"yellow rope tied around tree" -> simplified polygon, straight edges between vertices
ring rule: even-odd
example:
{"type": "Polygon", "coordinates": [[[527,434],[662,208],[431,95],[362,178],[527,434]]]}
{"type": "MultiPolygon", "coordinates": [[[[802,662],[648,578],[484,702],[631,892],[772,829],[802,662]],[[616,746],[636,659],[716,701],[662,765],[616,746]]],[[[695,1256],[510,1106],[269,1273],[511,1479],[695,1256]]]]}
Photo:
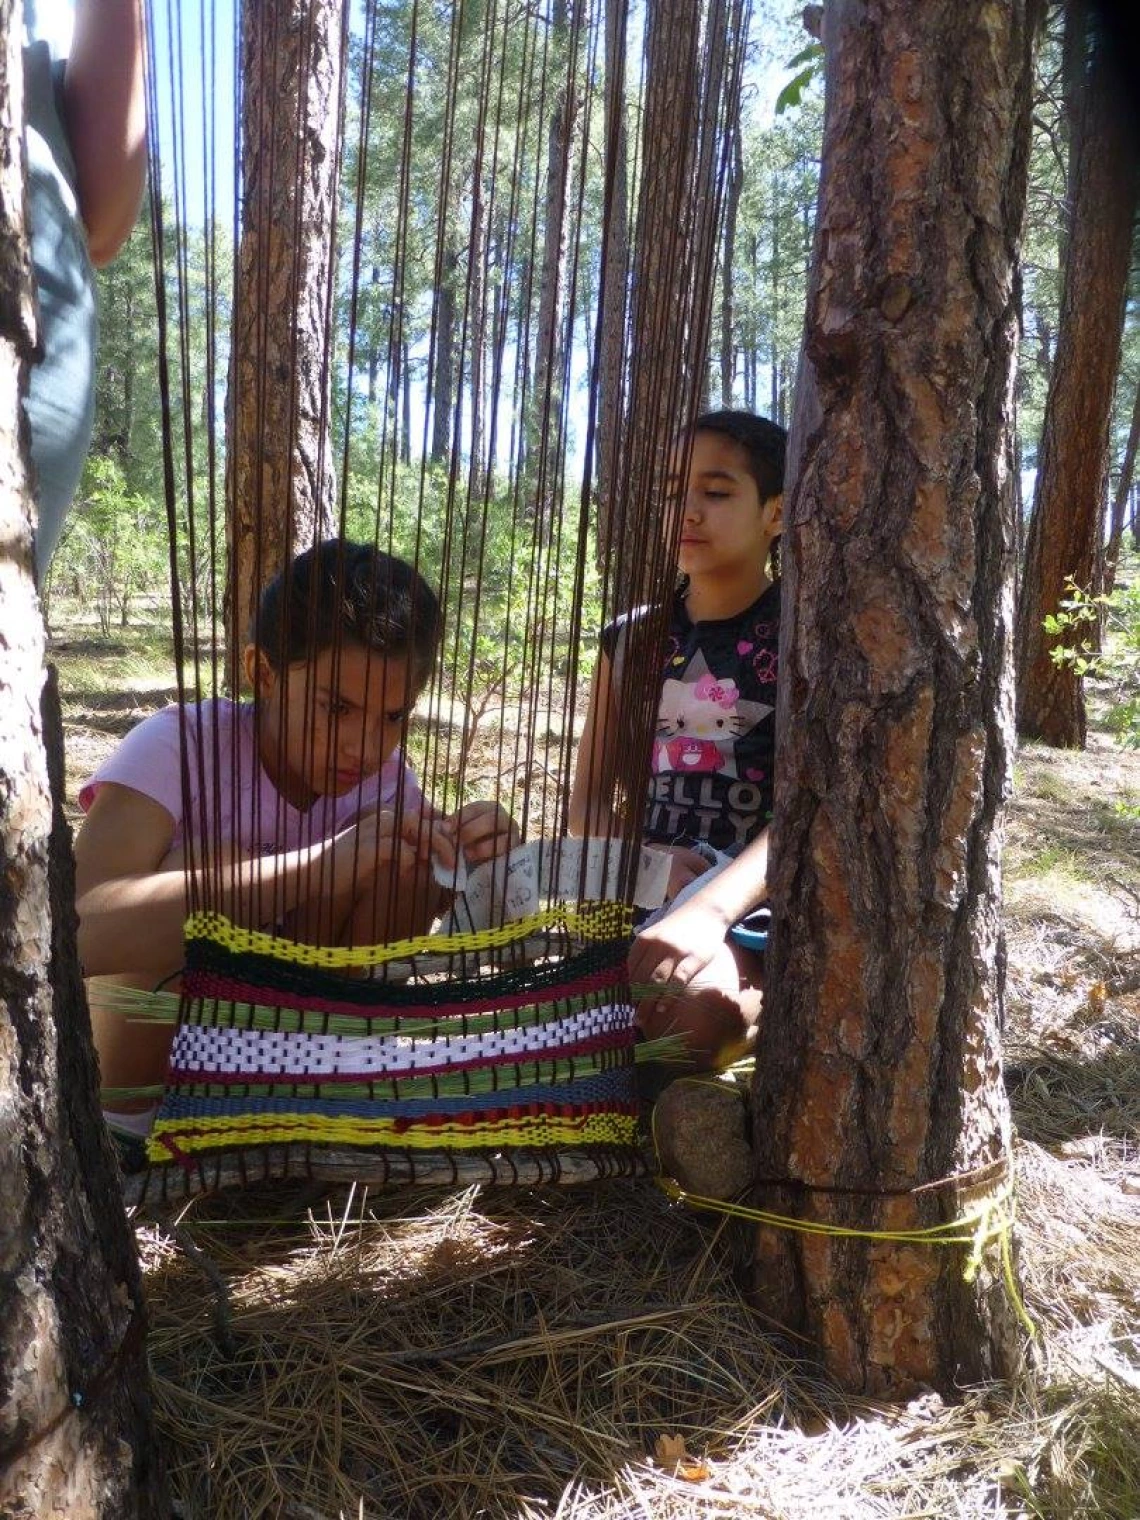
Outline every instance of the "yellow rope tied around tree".
{"type": "Polygon", "coordinates": [[[659,1170],[657,1184],[671,1201],[767,1227],[805,1235],[931,1247],[969,1247],[963,1267],[963,1281],[973,1283],[989,1248],[998,1246],[1002,1277],[1010,1303],[1027,1334],[1034,1339],[1037,1333],[1018,1288],[1013,1266],[1011,1240],[1016,1215],[1014,1179],[1007,1168],[989,1193],[967,1206],[956,1218],[935,1225],[911,1229],[869,1230],[798,1218],[728,1200],[722,1200],[688,1192],[662,1171],[654,1111],[651,1132],[659,1170]]]}

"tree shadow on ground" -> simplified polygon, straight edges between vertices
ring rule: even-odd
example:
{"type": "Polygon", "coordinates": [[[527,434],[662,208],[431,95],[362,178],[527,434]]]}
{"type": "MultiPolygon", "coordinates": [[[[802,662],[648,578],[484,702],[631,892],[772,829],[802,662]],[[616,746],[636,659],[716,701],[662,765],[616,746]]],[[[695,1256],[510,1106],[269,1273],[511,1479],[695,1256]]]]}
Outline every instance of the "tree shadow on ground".
{"type": "Polygon", "coordinates": [[[1133,1145],[1140,1130],[1140,1042],[1122,1035],[1117,1045],[1107,1045],[1096,1055],[1069,1056],[1049,1051],[1027,1052],[1006,1063],[1005,1078],[1015,1123],[1021,1136],[1047,1147],[1091,1136],[1108,1136],[1133,1145]]]}
{"type": "Polygon", "coordinates": [[[151,1351],[159,1421],[184,1515],[229,1517],[339,1512],[416,1517],[503,1515],[552,1511],[573,1484],[605,1486],[626,1466],[652,1457],[662,1436],[699,1455],[724,1444],[733,1430],[764,1415],[780,1422],[835,1401],[803,1365],[777,1343],[734,1286],[734,1231],[701,1226],[644,1181],[574,1189],[345,1193],[306,1198],[294,1185],[199,1201],[176,1226],[160,1220],[140,1228],[153,1324],[151,1351]]]}
{"type": "Polygon", "coordinates": [[[136,724],[140,716],[176,702],[180,696],[176,684],[158,687],[149,687],[144,691],[110,691],[99,689],[69,688],[64,695],[69,722],[82,721],[94,714],[128,713],[136,724]]]}
{"type": "MultiPolygon", "coordinates": [[[[1087,1386],[972,1390],[955,1406],[930,1396],[889,1408],[843,1397],[813,1368],[804,1346],[775,1334],[736,1286],[749,1239],[731,1227],[677,1207],[645,1181],[562,1189],[335,1191],[286,1184],[198,1200],[179,1217],[139,1224],[152,1322],[150,1348],[158,1421],[182,1520],[332,1520],[336,1516],[525,1520],[553,1514],[571,1520],[643,1520],[646,1515],[704,1520],[751,1514],[802,1520],[847,1516],[1003,1513],[1014,1473],[1033,1514],[1056,1518],[1087,1512],[1124,1520],[1140,1479],[1137,1452],[1110,1441],[1114,1399],[1086,1421],[1087,1386]]],[[[1057,1247],[1056,1209],[1071,1212],[1072,1167],[1021,1145],[1027,1189],[1019,1233],[1035,1265],[1057,1247]]],[[[1060,1269],[1052,1256],[1030,1276],[1029,1311],[1050,1335],[1060,1269]]],[[[1084,1264],[1089,1243],[1072,1252],[1084,1264]]]]}

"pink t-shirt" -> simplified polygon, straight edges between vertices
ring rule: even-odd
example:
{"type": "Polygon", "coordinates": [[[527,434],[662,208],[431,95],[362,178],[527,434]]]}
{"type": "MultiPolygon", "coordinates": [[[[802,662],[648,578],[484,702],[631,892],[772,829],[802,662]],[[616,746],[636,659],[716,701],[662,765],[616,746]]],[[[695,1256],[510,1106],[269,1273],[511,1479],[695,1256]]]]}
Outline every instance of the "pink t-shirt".
{"type": "Polygon", "coordinates": [[[180,733],[182,710],[177,704],[155,713],[135,727],[79,791],[80,806],[88,811],[100,786],[111,781],[133,789],[162,805],[174,819],[173,849],[184,843],[186,818],[196,823],[196,838],[236,844],[243,853],[274,854],[325,840],[352,822],[362,810],[375,806],[394,806],[402,795],[402,809],[415,810],[423,800],[419,784],[399,749],[388,758],[380,772],[346,795],[319,797],[307,811],[294,808],[278,792],[261,766],[256,740],[253,705],[218,698],[185,708],[189,778],[189,810],[184,805],[180,733]]]}

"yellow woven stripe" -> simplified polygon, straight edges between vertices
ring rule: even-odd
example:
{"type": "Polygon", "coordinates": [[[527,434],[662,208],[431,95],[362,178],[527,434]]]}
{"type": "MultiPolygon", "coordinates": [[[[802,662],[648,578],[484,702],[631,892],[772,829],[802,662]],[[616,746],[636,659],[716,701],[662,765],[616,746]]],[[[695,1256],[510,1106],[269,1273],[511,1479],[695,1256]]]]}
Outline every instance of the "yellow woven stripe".
{"type": "Polygon", "coordinates": [[[263,932],[238,926],[219,913],[202,912],[191,915],[185,926],[185,939],[211,939],[234,953],[255,953],[298,964],[326,968],[365,968],[427,954],[442,955],[502,947],[555,926],[589,941],[627,938],[632,932],[632,910],[621,902],[601,901],[575,909],[561,903],[518,920],[484,930],[444,935],[425,935],[376,946],[313,946],[280,938],[263,932]]]}
{"type": "Polygon", "coordinates": [[[510,1121],[483,1125],[435,1124],[398,1129],[396,1121],[338,1118],[316,1115],[235,1117],[156,1122],[146,1150],[151,1161],[169,1161],[172,1152],[161,1140],[167,1134],[179,1152],[186,1153],[219,1148],[219,1142],[232,1146],[298,1142],[386,1146],[399,1149],[484,1149],[490,1146],[631,1145],[635,1137],[635,1118],[621,1114],[596,1114],[577,1120],[548,1116],[521,1116],[510,1121]]]}

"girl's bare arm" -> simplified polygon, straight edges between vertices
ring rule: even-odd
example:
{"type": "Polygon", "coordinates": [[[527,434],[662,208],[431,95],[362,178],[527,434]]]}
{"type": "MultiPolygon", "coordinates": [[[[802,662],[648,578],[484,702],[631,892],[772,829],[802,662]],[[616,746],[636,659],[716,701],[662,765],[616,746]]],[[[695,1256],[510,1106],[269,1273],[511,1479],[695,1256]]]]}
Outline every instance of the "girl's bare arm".
{"type": "Polygon", "coordinates": [[[64,73],[64,113],[77,174],[80,212],[87,232],[90,259],[98,267],[110,262],[129,236],[137,218],[146,174],[145,106],[143,88],[143,33],[142,0],[77,0],[72,46],[64,73]]]}
{"type": "Polygon", "coordinates": [[[192,882],[217,910],[240,922],[263,928],[318,893],[344,901],[346,912],[357,889],[357,875],[400,853],[406,843],[393,833],[391,813],[368,814],[334,837],[305,848],[267,856],[232,854],[186,874],[180,857],[170,855],[174,819],[164,807],[130,787],[109,783],[100,787],[75,843],[80,957],[86,975],[137,973],[167,974],[183,962],[183,930],[192,882]]]}
{"type": "Polygon", "coordinates": [[[585,724],[577,751],[569,802],[569,828],[574,835],[612,835],[616,825],[616,746],[618,742],[618,701],[611,661],[604,651],[599,654],[592,681],[585,724]]]}

